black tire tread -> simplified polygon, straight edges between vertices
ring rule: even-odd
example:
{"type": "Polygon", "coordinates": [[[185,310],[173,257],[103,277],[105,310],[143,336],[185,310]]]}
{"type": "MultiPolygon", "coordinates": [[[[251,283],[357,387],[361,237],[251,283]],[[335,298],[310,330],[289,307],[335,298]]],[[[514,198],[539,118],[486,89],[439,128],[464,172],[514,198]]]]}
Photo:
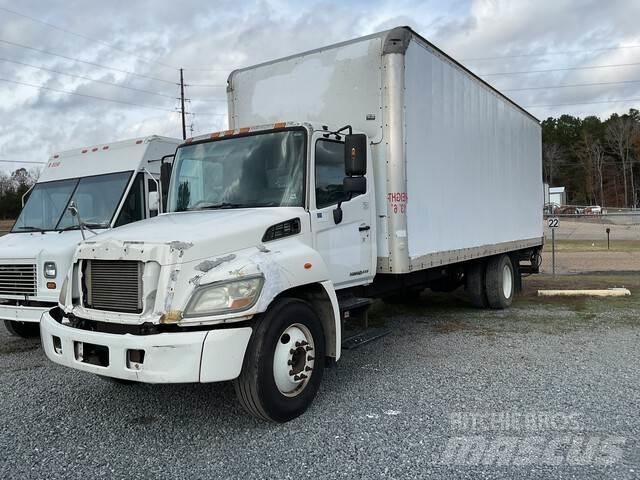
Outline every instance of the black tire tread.
{"type": "Polygon", "coordinates": [[[24,322],[5,320],[4,323],[7,330],[10,334],[17,337],[26,338],[34,338],[40,335],[39,323],[24,322]]]}
{"type": "Polygon", "coordinates": [[[472,263],[467,268],[465,274],[466,278],[465,285],[471,304],[476,308],[488,308],[488,302],[485,290],[485,262],[480,260],[472,263]]]}
{"type": "Polygon", "coordinates": [[[313,310],[309,304],[302,300],[294,298],[284,298],[276,301],[265,314],[256,317],[254,325],[254,331],[247,347],[241,373],[233,382],[238,400],[242,407],[250,414],[260,419],[271,422],[278,422],[281,420],[271,417],[261,402],[256,381],[259,374],[259,367],[262,361],[263,357],[270,352],[263,352],[261,341],[264,337],[270,324],[270,319],[278,315],[280,311],[292,305],[301,304],[308,308],[312,314],[313,310]],[[255,356],[250,352],[257,350],[255,356]]]}
{"type": "Polygon", "coordinates": [[[512,293],[510,298],[505,298],[502,289],[502,270],[505,262],[508,262],[511,267],[513,276],[515,273],[510,258],[506,255],[498,255],[490,258],[487,264],[485,276],[487,301],[490,308],[495,309],[505,309],[511,305],[513,296],[513,291],[515,284],[515,279],[513,279],[512,286],[512,293]]]}

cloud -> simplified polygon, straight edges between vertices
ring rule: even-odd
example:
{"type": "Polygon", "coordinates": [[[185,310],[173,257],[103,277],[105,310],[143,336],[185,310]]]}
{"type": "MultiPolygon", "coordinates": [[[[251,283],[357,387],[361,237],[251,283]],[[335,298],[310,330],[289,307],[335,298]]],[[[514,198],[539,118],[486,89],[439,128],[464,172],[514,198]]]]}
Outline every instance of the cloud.
{"type": "MultiPolygon", "coordinates": [[[[11,9],[106,43],[94,42],[4,11],[0,17],[0,39],[119,69],[113,70],[0,43],[0,57],[115,84],[98,83],[2,61],[0,78],[151,107],[138,107],[0,82],[0,158],[43,161],[54,151],[150,134],[180,135],[179,115],[165,111],[177,108],[179,66],[184,68],[195,134],[226,127],[226,80],[230,70],[397,26],[407,24],[479,73],[539,70],[573,66],[640,62],[640,48],[548,55],[554,52],[591,50],[611,46],[640,44],[636,20],[640,15],[640,2],[617,2],[554,0],[519,2],[504,0],[445,1],[393,0],[320,1],[260,0],[254,2],[181,0],[179,8],[171,2],[116,0],[98,3],[79,0],[24,0],[18,4],[0,0],[0,7],[11,9]],[[503,56],[481,61],[473,58],[503,56]],[[537,56],[514,56],[523,54],[548,54],[537,56]]],[[[640,79],[640,66],[605,69],[565,71],[485,77],[498,88],[505,89],[640,79]]],[[[534,90],[506,93],[522,105],[573,103],[640,97],[640,83],[534,90]]],[[[596,104],[571,107],[532,108],[532,113],[542,118],[563,113],[607,115],[614,111],[627,111],[631,104],[596,104]]]]}

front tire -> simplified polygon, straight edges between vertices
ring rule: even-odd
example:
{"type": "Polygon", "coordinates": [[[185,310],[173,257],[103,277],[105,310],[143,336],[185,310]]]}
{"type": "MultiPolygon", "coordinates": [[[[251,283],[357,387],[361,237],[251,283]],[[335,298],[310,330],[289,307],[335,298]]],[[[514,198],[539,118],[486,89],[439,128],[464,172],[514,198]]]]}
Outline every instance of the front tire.
{"type": "Polygon", "coordinates": [[[308,303],[297,299],[280,299],[275,302],[266,313],[256,318],[252,335],[245,356],[241,374],[234,382],[237,398],[245,410],[252,415],[264,420],[282,423],[293,419],[305,412],[315,397],[322,379],[325,360],[325,340],[323,330],[319,319],[308,303]]]}
{"type": "Polygon", "coordinates": [[[40,332],[39,323],[29,322],[25,322],[5,320],[4,322],[7,330],[11,335],[23,338],[34,338],[39,336],[40,332]]]}

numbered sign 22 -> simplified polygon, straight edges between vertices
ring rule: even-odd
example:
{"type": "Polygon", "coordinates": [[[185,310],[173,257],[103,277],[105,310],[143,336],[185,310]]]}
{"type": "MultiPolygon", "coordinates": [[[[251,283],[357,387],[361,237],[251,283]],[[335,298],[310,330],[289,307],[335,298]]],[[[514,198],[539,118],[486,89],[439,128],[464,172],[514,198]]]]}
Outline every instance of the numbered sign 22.
{"type": "Polygon", "coordinates": [[[559,219],[556,217],[550,217],[552,218],[548,218],[548,227],[553,229],[554,228],[558,228],[559,226],[559,219]]]}

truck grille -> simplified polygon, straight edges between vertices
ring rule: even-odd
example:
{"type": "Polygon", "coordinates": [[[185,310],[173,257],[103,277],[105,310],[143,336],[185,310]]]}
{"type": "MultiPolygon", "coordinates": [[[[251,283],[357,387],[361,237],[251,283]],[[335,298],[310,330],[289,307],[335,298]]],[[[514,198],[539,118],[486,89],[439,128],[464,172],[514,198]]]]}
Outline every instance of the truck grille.
{"type": "Polygon", "coordinates": [[[90,260],[86,262],[85,277],[86,294],[85,301],[85,306],[92,309],[130,313],[142,313],[142,307],[141,291],[142,287],[142,263],[136,261],[90,260]]]}
{"type": "Polygon", "coordinates": [[[32,264],[0,264],[0,295],[27,296],[35,296],[37,292],[37,284],[36,265],[32,264]]]}

